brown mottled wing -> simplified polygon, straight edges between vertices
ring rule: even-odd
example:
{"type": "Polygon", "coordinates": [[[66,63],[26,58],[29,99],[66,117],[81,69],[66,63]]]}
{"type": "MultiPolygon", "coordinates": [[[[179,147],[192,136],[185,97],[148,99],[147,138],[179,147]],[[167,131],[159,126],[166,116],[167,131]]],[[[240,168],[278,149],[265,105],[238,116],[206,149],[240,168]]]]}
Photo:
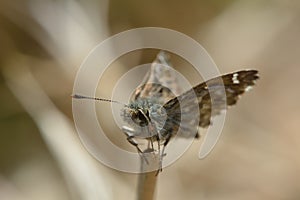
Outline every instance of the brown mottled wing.
{"type": "MultiPolygon", "coordinates": [[[[199,126],[205,128],[209,126],[211,122],[212,117],[218,114],[229,106],[236,104],[238,100],[243,93],[248,90],[255,84],[255,80],[259,79],[258,71],[254,70],[244,70],[225,75],[211,79],[196,86],[192,89],[186,92],[179,96],[172,99],[164,104],[168,117],[165,127],[167,129],[173,125],[171,124],[179,124],[181,120],[180,112],[184,112],[185,109],[189,110],[190,109],[188,105],[195,105],[195,98],[192,97],[194,93],[197,97],[197,101],[199,107],[200,117],[199,126]],[[180,110],[180,104],[184,104],[182,110],[180,110]],[[214,106],[212,110],[212,100],[214,106]],[[226,95],[223,95],[225,91],[226,95]]],[[[189,137],[192,133],[185,132],[182,137],[189,137]]],[[[174,130],[166,130],[166,132],[172,131],[174,130]]]]}
{"type": "Polygon", "coordinates": [[[159,102],[164,103],[171,99],[175,97],[171,90],[178,94],[180,93],[180,89],[177,81],[175,73],[172,69],[169,60],[169,55],[162,50],[157,56],[150,68],[150,69],[143,80],[141,84],[135,91],[131,98],[131,101],[134,101],[140,98],[157,98],[159,102]]]}

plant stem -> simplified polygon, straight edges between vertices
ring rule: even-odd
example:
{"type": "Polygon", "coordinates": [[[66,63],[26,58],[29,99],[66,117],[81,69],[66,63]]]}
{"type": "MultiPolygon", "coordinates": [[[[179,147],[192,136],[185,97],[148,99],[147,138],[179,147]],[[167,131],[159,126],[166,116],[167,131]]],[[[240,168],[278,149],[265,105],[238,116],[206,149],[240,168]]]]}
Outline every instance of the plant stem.
{"type": "Polygon", "coordinates": [[[139,174],[138,185],[138,191],[137,200],[154,200],[155,196],[155,191],[158,175],[156,170],[152,171],[148,171],[151,169],[158,169],[159,167],[159,154],[153,152],[149,153],[149,149],[146,149],[141,156],[141,173],[139,174]]]}

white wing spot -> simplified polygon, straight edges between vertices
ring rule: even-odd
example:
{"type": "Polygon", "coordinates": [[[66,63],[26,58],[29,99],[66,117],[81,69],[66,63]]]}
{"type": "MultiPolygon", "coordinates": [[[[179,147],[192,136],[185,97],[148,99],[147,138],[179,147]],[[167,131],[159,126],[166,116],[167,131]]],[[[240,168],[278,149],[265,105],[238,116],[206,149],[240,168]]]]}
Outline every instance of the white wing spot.
{"type": "Polygon", "coordinates": [[[239,84],[240,82],[238,79],[238,73],[234,73],[233,76],[232,80],[234,84],[239,84]]]}
{"type": "Polygon", "coordinates": [[[246,93],[247,92],[252,89],[252,86],[247,86],[245,89],[246,93]]]}

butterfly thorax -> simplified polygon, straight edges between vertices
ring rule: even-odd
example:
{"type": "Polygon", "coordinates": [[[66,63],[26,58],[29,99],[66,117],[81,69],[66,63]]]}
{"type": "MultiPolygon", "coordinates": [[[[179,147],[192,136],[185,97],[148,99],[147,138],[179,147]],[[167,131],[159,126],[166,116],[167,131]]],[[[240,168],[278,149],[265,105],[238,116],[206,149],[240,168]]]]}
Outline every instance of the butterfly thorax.
{"type": "Polygon", "coordinates": [[[140,99],[130,102],[128,106],[124,108],[121,112],[121,117],[122,115],[124,122],[130,127],[125,127],[131,129],[131,134],[136,137],[147,138],[145,139],[161,138],[160,130],[162,129],[166,121],[167,115],[165,110],[159,101],[155,98],[138,98],[140,99]]]}

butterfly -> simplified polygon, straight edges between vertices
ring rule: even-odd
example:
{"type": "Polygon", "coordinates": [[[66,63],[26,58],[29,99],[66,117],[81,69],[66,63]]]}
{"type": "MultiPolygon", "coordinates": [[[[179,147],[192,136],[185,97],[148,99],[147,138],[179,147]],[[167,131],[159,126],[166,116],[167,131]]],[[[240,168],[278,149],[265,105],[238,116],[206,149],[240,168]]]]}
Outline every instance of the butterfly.
{"type": "MultiPolygon", "coordinates": [[[[136,147],[138,152],[142,154],[147,150],[158,151],[162,162],[162,157],[165,156],[165,148],[171,139],[176,136],[184,138],[199,138],[198,128],[207,128],[212,122],[212,118],[236,103],[242,94],[249,90],[253,86],[255,85],[255,81],[259,78],[257,70],[243,70],[223,75],[199,84],[187,91],[177,96],[173,93],[180,93],[180,87],[174,71],[171,66],[169,54],[161,51],[157,56],[139,87],[134,92],[130,99],[129,104],[125,104],[120,113],[125,124],[122,129],[127,138],[128,142],[136,147]],[[147,149],[143,150],[139,147],[137,139],[145,139],[148,143],[147,149]],[[157,141],[157,150],[153,145],[157,141]]],[[[90,99],[102,101],[107,101],[115,103],[121,103],[116,101],[92,97],[90,97],[76,94],[71,97],[79,99],[90,99]]]]}

